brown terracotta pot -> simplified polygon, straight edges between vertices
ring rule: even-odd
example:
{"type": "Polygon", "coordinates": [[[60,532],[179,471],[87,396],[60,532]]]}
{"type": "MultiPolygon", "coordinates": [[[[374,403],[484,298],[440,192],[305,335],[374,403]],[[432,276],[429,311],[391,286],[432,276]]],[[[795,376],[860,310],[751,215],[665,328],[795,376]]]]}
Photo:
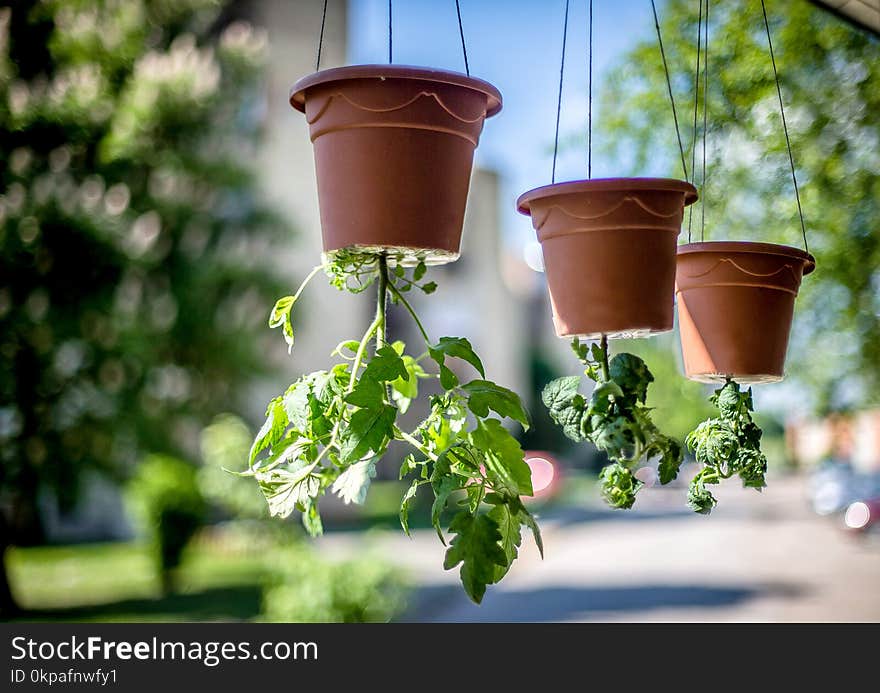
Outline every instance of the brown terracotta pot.
{"type": "Polygon", "coordinates": [[[314,147],[324,248],[328,252],[348,248],[401,253],[404,261],[413,262],[417,256],[435,265],[457,259],[474,153],[485,119],[501,110],[501,94],[490,83],[454,72],[395,65],[364,65],[329,69],[304,77],[291,89],[290,104],[305,113],[314,147]]]}
{"type": "Polygon", "coordinates": [[[530,215],[542,247],[556,333],[560,336],[578,335],[593,338],[605,334],[610,337],[646,336],[672,329],[676,245],[685,206],[697,200],[697,190],[690,184],[680,180],[647,178],[612,178],[568,182],[541,187],[524,193],[517,202],[519,212],[530,215]]]}
{"type": "Polygon", "coordinates": [[[782,380],[795,300],[802,277],[815,269],[815,260],[812,255],[793,247],[764,243],[724,241],[686,244],[678,248],[676,283],[680,334],[686,375],[690,379],[705,382],[721,382],[730,377],[743,384],[782,380]]]}

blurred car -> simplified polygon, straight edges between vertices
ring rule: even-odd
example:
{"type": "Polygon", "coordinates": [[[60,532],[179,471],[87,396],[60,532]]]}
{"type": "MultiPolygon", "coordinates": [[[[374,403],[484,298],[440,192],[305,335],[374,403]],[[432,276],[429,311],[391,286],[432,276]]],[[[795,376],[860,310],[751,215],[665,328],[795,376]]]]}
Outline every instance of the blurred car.
{"type": "Polygon", "coordinates": [[[843,512],[853,503],[866,499],[880,498],[880,472],[866,473],[856,471],[847,461],[829,460],[820,464],[812,475],[808,485],[809,500],[815,512],[821,515],[828,515],[843,512]]]}
{"type": "Polygon", "coordinates": [[[855,501],[848,506],[844,514],[844,523],[847,529],[853,532],[864,533],[876,533],[880,534],[880,496],[871,499],[855,501]]]}

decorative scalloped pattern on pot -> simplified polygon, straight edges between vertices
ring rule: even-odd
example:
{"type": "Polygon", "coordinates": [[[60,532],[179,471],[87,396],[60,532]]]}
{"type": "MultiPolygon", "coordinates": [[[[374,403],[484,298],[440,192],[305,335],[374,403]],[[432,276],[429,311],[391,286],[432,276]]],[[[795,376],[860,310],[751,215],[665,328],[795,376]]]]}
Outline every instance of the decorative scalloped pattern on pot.
{"type": "Polygon", "coordinates": [[[596,337],[604,333],[610,337],[647,336],[672,329],[676,242],[680,230],[685,204],[696,199],[696,190],[685,182],[662,179],[601,179],[592,181],[563,183],[533,190],[520,197],[519,210],[530,214],[543,250],[545,269],[556,331],[560,337],[576,335],[596,337]]]}
{"type": "Polygon", "coordinates": [[[500,100],[491,85],[458,74],[393,66],[358,66],[350,68],[338,68],[303,79],[291,102],[304,109],[314,147],[324,247],[325,253],[347,248],[413,249],[411,254],[439,264],[457,259],[474,154],[487,115],[500,109],[500,100]]]}
{"type": "Polygon", "coordinates": [[[680,331],[685,370],[689,378],[704,382],[719,382],[731,377],[742,383],[769,382],[782,379],[795,299],[804,273],[812,270],[814,263],[812,257],[797,249],[767,244],[723,242],[684,245],[679,248],[676,279],[680,331]]]}

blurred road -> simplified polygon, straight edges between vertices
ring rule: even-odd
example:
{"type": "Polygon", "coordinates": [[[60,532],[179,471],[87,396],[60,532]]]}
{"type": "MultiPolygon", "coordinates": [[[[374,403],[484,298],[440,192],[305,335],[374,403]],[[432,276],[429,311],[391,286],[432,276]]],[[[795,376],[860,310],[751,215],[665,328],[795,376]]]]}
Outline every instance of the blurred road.
{"type": "MultiPolygon", "coordinates": [[[[807,505],[803,479],[776,477],[762,495],[732,483],[718,493],[719,506],[709,518],[684,511],[684,489],[649,489],[639,496],[640,509],[628,513],[603,510],[594,503],[589,510],[558,510],[543,519],[545,560],[541,561],[531,539],[527,539],[516,565],[501,584],[490,588],[481,606],[472,605],[458,586],[457,571],[441,571],[443,548],[432,531],[417,531],[412,539],[388,531],[368,536],[370,549],[407,569],[417,589],[404,620],[429,621],[876,621],[880,620],[880,541],[865,542],[844,532],[839,518],[816,517],[807,505]]],[[[321,539],[322,550],[341,556],[363,549],[363,538],[340,532],[321,539]]]]}

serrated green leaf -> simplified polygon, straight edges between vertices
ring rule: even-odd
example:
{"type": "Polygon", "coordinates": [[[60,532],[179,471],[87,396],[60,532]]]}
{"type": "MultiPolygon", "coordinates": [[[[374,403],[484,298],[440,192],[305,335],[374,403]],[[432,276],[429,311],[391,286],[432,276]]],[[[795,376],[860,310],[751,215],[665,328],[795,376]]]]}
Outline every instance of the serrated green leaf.
{"type": "Polygon", "coordinates": [[[405,533],[410,537],[410,530],[408,521],[409,517],[410,507],[416,496],[420,486],[423,482],[416,479],[411,484],[404,495],[401,502],[399,514],[400,523],[405,533]]]}
{"type": "Polygon", "coordinates": [[[500,545],[506,556],[506,566],[498,565],[494,566],[493,583],[499,582],[508,572],[513,562],[518,556],[518,550],[521,545],[521,526],[519,513],[514,511],[506,504],[496,505],[487,513],[496,523],[501,537],[500,545]]]}
{"type": "Polygon", "coordinates": [[[522,505],[520,512],[522,520],[530,529],[532,531],[533,537],[542,559],[544,558],[544,547],[540,529],[533,515],[522,505]]]}
{"type": "Polygon", "coordinates": [[[359,409],[353,413],[349,422],[341,434],[340,460],[343,464],[359,460],[371,451],[378,454],[382,452],[387,442],[393,436],[393,427],[396,417],[396,408],[389,405],[384,405],[378,409],[359,409]]]}
{"type": "Polygon", "coordinates": [[[481,361],[474,351],[469,341],[463,338],[447,337],[442,337],[436,345],[429,347],[429,356],[437,363],[440,370],[441,385],[448,391],[458,386],[458,379],[455,375],[445,364],[445,358],[449,356],[463,359],[475,368],[481,377],[485,378],[485,372],[481,361]]]}
{"type": "Polygon", "coordinates": [[[389,382],[399,378],[407,380],[409,376],[402,358],[392,346],[386,345],[377,350],[368,363],[361,379],[370,379],[381,382],[389,382]]]}
{"type": "Polygon", "coordinates": [[[346,505],[353,503],[360,505],[364,503],[371,481],[376,475],[376,461],[373,458],[357,461],[342,472],[332,485],[331,490],[339,496],[346,505]]]}
{"type": "Polygon", "coordinates": [[[507,558],[500,544],[501,536],[497,523],[493,518],[486,514],[473,515],[466,511],[461,511],[454,516],[449,528],[450,532],[455,534],[445,555],[444,568],[448,570],[461,564],[460,576],[462,584],[466,592],[475,603],[480,604],[485,593],[486,586],[494,581],[496,568],[507,566],[507,558]]]}
{"type": "Polygon", "coordinates": [[[401,413],[406,413],[412,401],[418,397],[418,379],[427,375],[419,363],[412,357],[408,355],[403,355],[402,359],[408,375],[407,379],[399,378],[391,381],[392,397],[400,410],[401,413]]]}
{"type": "Polygon", "coordinates": [[[294,343],[294,335],[292,327],[291,312],[292,307],[296,299],[294,296],[286,296],[277,300],[270,314],[269,319],[269,328],[282,327],[282,333],[287,345],[289,354],[294,343]]]}
{"type": "Polygon", "coordinates": [[[314,538],[323,534],[323,524],[319,513],[317,500],[310,498],[305,504],[305,509],[301,516],[303,525],[309,535],[314,538]]]}
{"type": "Polygon", "coordinates": [[[503,426],[500,421],[493,419],[479,421],[475,430],[470,433],[469,441],[482,454],[488,475],[496,492],[505,492],[512,496],[533,494],[530,469],[524,459],[524,453],[518,442],[503,426]]]}
{"type": "Polygon", "coordinates": [[[542,401],[547,408],[552,420],[561,426],[565,435],[575,442],[583,441],[582,422],[584,414],[584,400],[578,391],[580,384],[580,376],[566,376],[552,381],[546,385],[542,392],[542,401]]]}
{"type": "Polygon", "coordinates": [[[442,514],[446,506],[449,496],[455,491],[461,488],[461,480],[454,476],[450,475],[441,477],[437,480],[432,480],[432,484],[435,496],[431,511],[431,521],[442,543],[446,544],[441,523],[442,514]]]}
{"type": "Polygon", "coordinates": [[[283,436],[284,432],[288,425],[288,421],[281,397],[277,397],[269,403],[267,410],[267,417],[263,425],[257,434],[250,450],[248,464],[252,466],[257,456],[264,450],[276,444],[283,436]]]}
{"type": "Polygon", "coordinates": [[[311,390],[310,384],[304,379],[293,384],[287,391],[283,398],[284,409],[290,423],[296,430],[302,433],[308,433],[310,416],[309,397],[311,390]]]}
{"type": "Polygon", "coordinates": [[[295,469],[275,468],[268,471],[255,473],[255,477],[267,501],[271,515],[282,518],[288,517],[297,506],[304,507],[310,499],[316,496],[320,491],[320,479],[312,473],[313,465],[306,465],[295,469]]]}
{"type": "Polygon", "coordinates": [[[345,401],[350,404],[366,409],[375,410],[381,410],[385,405],[384,399],[385,395],[384,388],[380,382],[372,378],[362,377],[357,383],[354,389],[345,397],[345,401]]]}
{"type": "Polygon", "coordinates": [[[529,427],[529,418],[524,406],[518,395],[512,391],[488,380],[474,380],[463,385],[462,389],[468,394],[468,406],[473,413],[479,417],[485,418],[491,410],[503,417],[507,417],[520,422],[526,431],[529,427]]]}

